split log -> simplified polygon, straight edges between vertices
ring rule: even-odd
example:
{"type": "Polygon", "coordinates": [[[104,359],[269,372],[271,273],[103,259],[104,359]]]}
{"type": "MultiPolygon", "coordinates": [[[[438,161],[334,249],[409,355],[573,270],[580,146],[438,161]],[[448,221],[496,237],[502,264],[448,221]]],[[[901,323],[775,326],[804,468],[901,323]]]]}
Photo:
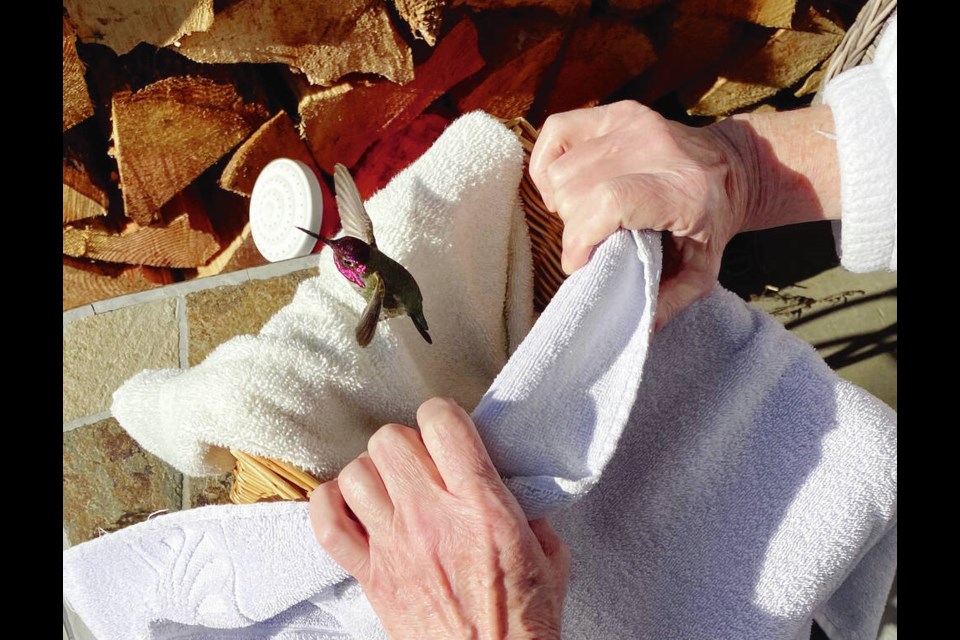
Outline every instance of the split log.
{"type": "Polygon", "coordinates": [[[589,9],[591,0],[455,0],[454,6],[461,6],[465,5],[477,9],[487,10],[494,9],[504,9],[533,8],[547,9],[561,16],[568,16],[578,11],[583,12],[589,9]]]}
{"type": "Polygon", "coordinates": [[[84,75],[86,67],[79,57],[76,48],[76,33],[65,17],[63,23],[63,132],[93,115],[94,109],[84,75]]]}
{"type": "Polygon", "coordinates": [[[218,13],[210,30],[195,33],[180,40],[177,51],[192,60],[208,63],[258,62],[281,62],[303,72],[311,84],[330,85],[348,73],[357,72],[376,74],[403,85],[413,79],[413,61],[411,51],[391,22],[388,11],[382,0],[347,0],[339,3],[326,0],[286,0],[282,2],[267,0],[245,0],[230,5],[218,13]]]}
{"type": "Polygon", "coordinates": [[[595,106],[631,79],[641,74],[657,60],[651,41],[640,29],[619,19],[602,18],[589,21],[574,31],[546,103],[546,115],[578,108],[595,106]]]}
{"type": "Polygon", "coordinates": [[[826,74],[828,58],[815,69],[805,78],[803,83],[794,93],[795,97],[800,98],[814,94],[820,89],[826,74]]]}
{"type": "Polygon", "coordinates": [[[77,29],[82,41],[106,45],[119,54],[127,53],[142,41],[161,47],[173,44],[187,34],[208,29],[214,23],[214,0],[166,0],[159,2],[152,0],[64,0],[63,4],[77,29]]]}
{"type": "Polygon", "coordinates": [[[91,135],[95,134],[95,128],[84,124],[63,134],[63,224],[108,214],[109,200],[109,184],[105,166],[107,158],[104,152],[102,156],[94,152],[89,141],[91,135]]]}
{"type": "Polygon", "coordinates": [[[357,81],[346,82],[330,88],[317,88],[295,81],[294,90],[300,97],[301,130],[319,167],[330,174],[335,163],[340,162],[351,168],[374,142],[406,126],[438,98],[452,87],[482,68],[483,62],[478,50],[476,27],[465,17],[438,44],[429,58],[417,68],[414,81],[400,87],[386,81],[365,82],[357,81]]]}
{"type": "Polygon", "coordinates": [[[622,11],[649,11],[668,1],[669,0],[607,0],[607,3],[610,8],[622,11]]]}
{"type": "Polygon", "coordinates": [[[768,27],[783,28],[791,28],[796,6],[796,0],[768,0],[743,2],[743,0],[684,0],[683,4],[688,13],[695,14],[721,16],[731,19],[746,21],[768,27]]]}
{"type": "Polygon", "coordinates": [[[642,103],[650,104],[690,82],[733,52],[744,32],[744,25],[724,17],[685,11],[686,4],[682,2],[677,6],[680,10],[670,26],[669,38],[660,53],[658,63],[650,69],[645,84],[638,97],[642,103]]]}
{"type": "Polygon", "coordinates": [[[242,102],[234,86],[216,83],[206,78],[185,77],[160,80],[133,94],[124,92],[114,95],[112,110],[114,152],[117,160],[126,215],[144,227],[155,219],[160,208],[210,166],[245,139],[269,117],[263,105],[242,102]]]}
{"type": "Polygon", "coordinates": [[[305,144],[301,139],[295,125],[286,112],[281,110],[238,147],[224,169],[218,183],[222,188],[250,198],[255,181],[264,167],[272,160],[283,157],[298,160],[310,166],[315,172],[319,171],[305,144]]]}
{"type": "Polygon", "coordinates": [[[358,191],[363,199],[367,199],[384,186],[398,173],[411,164],[427,151],[450,123],[450,119],[438,114],[424,113],[402,129],[376,142],[363,156],[352,172],[358,191]]]}
{"type": "Polygon", "coordinates": [[[797,83],[831,55],[842,39],[836,28],[825,29],[815,23],[821,17],[811,8],[809,18],[800,21],[799,29],[779,29],[758,49],[750,49],[736,60],[720,69],[719,76],[712,86],[700,95],[695,92],[681,92],[681,101],[686,105],[688,114],[715,116],[729,114],[759,102],[797,83]]]}
{"type": "Polygon", "coordinates": [[[207,277],[223,273],[232,272],[264,265],[268,263],[257,248],[252,236],[250,223],[246,221],[239,233],[204,265],[197,267],[195,271],[196,277],[207,277]]]}
{"type": "Polygon", "coordinates": [[[560,23],[536,20],[503,24],[499,19],[493,22],[498,26],[491,40],[492,55],[487,55],[487,67],[481,76],[459,86],[451,94],[460,113],[480,109],[500,118],[526,117],[534,102],[547,71],[558,58],[565,35],[565,26],[560,23]]]}
{"type": "Polygon", "coordinates": [[[118,232],[111,229],[107,224],[96,221],[83,225],[66,225],[63,232],[63,253],[68,256],[89,258],[108,262],[168,267],[193,268],[207,263],[220,248],[218,239],[206,214],[204,205],[195,189],[191,188],[179,194],[164,206],[161,212],[161,222],[152,226],[141,226],[134,222],[127,223],[118,232]]]}
{"type": "Polygon", "coordinates": [[[94,302],[170,284],[175,281],[173,274],[169,269],[150,267],[107,264],[64,256],[62,269],[63,285],[63,311],[94,302]]]}
{"type": "Polygon", "coordinates": [[[430,46],[434,46],[438,37],[442,23],[443,12],[449,0],[394,0],[394,4],[399,14],[409,25],[414,37],[425,40],[430,46]]]}
{"type": "Polygon", "coordinates": [[[205,277],[225,272],[231,272],[266,264],[267,260],[257,250],[252,238],[249,220],[249,200],[243,196],[226,191],[211,184],[204,196],[208,216],[221,245],[220,250],[212,256],[206,264],[198,266],[196,270],[196,277],[205,277]]]}

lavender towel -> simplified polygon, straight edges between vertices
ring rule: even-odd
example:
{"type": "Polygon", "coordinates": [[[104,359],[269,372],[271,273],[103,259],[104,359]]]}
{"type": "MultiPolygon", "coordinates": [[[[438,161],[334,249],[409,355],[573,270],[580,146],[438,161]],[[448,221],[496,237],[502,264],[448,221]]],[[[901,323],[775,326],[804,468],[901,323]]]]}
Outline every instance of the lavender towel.
{"type": "MultiPolygon", "coordinates": [[[[495,462],[531,517],[552,513],[558,531],[572,546],[574,562],[564,616],[565,638],[805,638],[815,617],[831,630],[833,639],[873,639],[896,564],[896,414],[869,394],[837,377],[814,351],[767,316],[720,289],[685,312],[651,340],[650,331],[661,256],[657,236],[622,232],[605,242],[586,268],[567,281],[473,412],[495,462]]],[[[303,503],[205,508],[163,516],[64,551],[64,596],[100,638],[382,638],[382,628],[357,586],[314,543],[303,503]]]]}

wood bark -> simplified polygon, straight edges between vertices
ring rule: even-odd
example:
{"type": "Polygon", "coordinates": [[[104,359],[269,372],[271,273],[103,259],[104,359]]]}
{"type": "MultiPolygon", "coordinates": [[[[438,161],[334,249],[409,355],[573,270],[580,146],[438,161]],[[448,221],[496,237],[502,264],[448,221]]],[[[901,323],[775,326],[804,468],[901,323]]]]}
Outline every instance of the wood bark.
{"type": "Polygon", "coordinates": [[[399,14],[409,25],[414,37],[425,40],[430,46],[434,46],[438,37],[442,23],[443,12],[449,0],[394,0],[394,4],[399,14]]]}
{"type": "Polygon", "coordinates": [[[127,223],[117,232],[106,224],[94,221],[84,225],[66,225],[63,232],[63,253],[68,256],[95,259],[108,262],[168,267],[193,268],[207,263],[220,248],[219,241],[206,214],[204,205],[196,190],[191,188],[182,192],[162,208],[162,221],[152,226],[141,226],[134,222],[127,223]]]}
{"type": "Polygon", "coordinates": [[[301,130],[319,167],[331,174],[334,164],[340,162],[351,168],[371,144],[407,125],[450,88],[482,68],[483,61],[478,52],[476,27],[467,19],[463,19],[438,44],[429,58],[417,68],[415,80],[401,87],[385,81],[367,83],[360,81],[343,83],[330,88],[313,88],[301,83],[294,88],[300,96],[301,130]]]}
{"type": "Polygon", "coordinates": [[[281,110],[238,147],[224,169],[219,181],[220,187],[247,197],[251,195],[254,184],[261,171],[272,160],[283,157],[302,161],[316,171],[320,171],[305,144],[301,139],[295,125],[286,112],[281,110]]]}
{"type": "Polygon", "coordinates": [[[127,53],[142,41],[161,47],[173,44],[187,34],[208,29],[214,22],[214,0],[64,0],[63,4],[76,27],[82,41],[106,45],[119,54],[127,53]]]}
{"type": "Polygon", "coordinates": [[[219,84],[204,78],[185,77],[163,79],[133,94],[124,92],[114,95],[112,113],[114,150],[118,165],[126,215],[144,227],[157,218],[159,209],[211,165],[244,140],[268,118],[267,110],[261,105],[242,102],[233,85],[219,84]]]}
{"type": "Polygon", "coordinates": [[[310,84],[330,85],[346,74],[355,72],[377,74],[401,85],[413,79],[413,61],[411,51],[393,25],[383,0],[346,0],[339,2],[324,0],[241,0],[218,12],[210,30],[195,33],[181,40],[177,51],[188,58],[204,63],[265,62],[281,62],[304,73],[310,84]]]}
{"type": "Polygon", "coordinates": [[[595,106],[628,81],[640,75],[657,60],[652,43],[645,33],[635,26],[619,19],[604,18],[591,20],[574,31],[546,103],[546,115],[574,109],[595,106]]]}

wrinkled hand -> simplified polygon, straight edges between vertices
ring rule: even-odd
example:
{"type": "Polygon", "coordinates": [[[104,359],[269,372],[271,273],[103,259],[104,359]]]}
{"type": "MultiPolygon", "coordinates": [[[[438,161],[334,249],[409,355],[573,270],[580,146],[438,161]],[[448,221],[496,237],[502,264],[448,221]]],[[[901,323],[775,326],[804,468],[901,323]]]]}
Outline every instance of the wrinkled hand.
{"type": "Polygon", "coordinates": [[[714,127],[694,128],[666,120],[656,112],[635,102],[627,101],[590,109],[581,109],[548,117],[531,155],[530,175],[541,193],[547,208],[558,213],[564,223],[562,265],[568,274],[585,265],[594,247],[619,228],[670,231],[664,242],[665,255],[656,322],[658,329],[696,299],[710,292],[717,281],[723,249],[731,238],[744,227],[747,205],[740,156],[727,138],[714,127]]]}
{"type": "Polygon", "coordinates": [[[528,523],[517,502],[500,480],[469,416],[451,400],[435,399],[423,403],[416,416],[422,432],[396,424],[383,426],[369,440],[368,451],[347,465],[335,480],[322,484],[312,494],[309,513],[316,537],[327,553],[358,581],[391,638],[560,638],[560,622],[569,566],[569,552],[544,519],[528,523]]]}

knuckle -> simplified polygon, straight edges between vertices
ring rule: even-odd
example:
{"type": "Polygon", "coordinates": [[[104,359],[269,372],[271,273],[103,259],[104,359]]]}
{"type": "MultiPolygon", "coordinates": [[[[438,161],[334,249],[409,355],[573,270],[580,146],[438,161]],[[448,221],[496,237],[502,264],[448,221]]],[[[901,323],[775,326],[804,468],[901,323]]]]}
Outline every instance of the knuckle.
{"type": "Polygon", "coordinates": [[[563,176],[563,171],[562,164],[556,161],[554,161],[546,167],[545,172],[548,183],[555,188],[562,182],[563,176]]]}
{"type": "Polygon", "coordinates": [[[365,465],[361,459],[357,458],[348,463],[340,472],[337,479],[340,486],[341,490],[345,489],[349,491],[353,489],[366,472],[365,465]]]}
{"type": "Polygon", "coordinates": [[[325,519],[317,524],[315,531],[315,536],[318,542],[323,548],[328,549],[335,548],[346,534],[345,528],[339,523],[332,519],[325,519]]]}
{"type": "Polygon", "coordinates": [[[368,442],[368,450],[372,453],[385,451],[407,442],[413,430],[406,426],[394,423],[389,423],[379,428],[370,438],[368,442]]]}
{"type": "Polygon", "coordinates": [[[643,114],[651,110],[634,100],[622,100],[608,105],[608,109],[612,115],[624,117],[634,117],[638,115],[643,114]]]}
{"type": "Polygon", "coordinates": [[[335,479],[318,485],[311,493],[310,502],[319,505],[326,505],[331,504],[339,490],[338,483],[335,479]]]}
{"type": "Polygon", "coordinates": [[[624,190],[621,182],[608,180],[598,184],[595,189],[596,199],[598,210],[601,214],[619,216],[624,204],[624,190]]]}
{"type": "Polygon", "coordinates": [[[564,228],[562,236],[562,246],[564,251],[572,251],[576,249],[580,246],[580,239],[578,231],[575,224],[567,224],[564,228]]]}
{"type": "Polygon", "coordinates": [[[542,126],[538,137],[551,135],[556,129],[560,128],[564,119],[564,114],[560,113],[556,114],[552,114],[546,118],[542,126]]]}
{"type": "Polygon", "coordinates": [[[446,397],[435,397],[423,403],[418,411],[418,420],[422,426],[430,424],[445,427],[454,424],[462,423],[465,413],[459,405],[452,398],[446,397]]]}
{"type": "Polygon", "coordinates": [[[574,206],[571,195],[568,190],[562,189],[554,194],[556,212],[559,218],[566,224],[575,218],[576,207],[574,206]]]}

